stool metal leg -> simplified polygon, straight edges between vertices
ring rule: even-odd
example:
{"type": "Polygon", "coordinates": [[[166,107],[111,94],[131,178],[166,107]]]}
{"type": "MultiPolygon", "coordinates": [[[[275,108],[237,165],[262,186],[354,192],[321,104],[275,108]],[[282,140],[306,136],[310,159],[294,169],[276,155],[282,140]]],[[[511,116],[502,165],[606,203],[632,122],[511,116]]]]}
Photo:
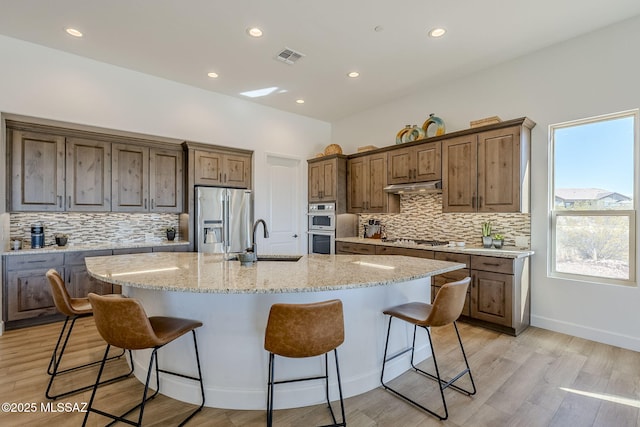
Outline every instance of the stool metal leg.
{"type": "MultiPolygon", "coordinates": [[[[61,393],[53,395],[50,393],[54,380],[57,376],[101,363],[101,360],[91,362],[62,370],[59,369],[66,348],[74,326],[77,319],[84,317],[91,316],[89,315],[66,317],[51,357],[47,372],[50,377],[45,394],[47,398],[52,400],[90,389],[95,385],[91,384],[61,393]],[[62,348],[59,347],[62,342],[62,348]]],[[[133,367],[132,370],[126,374],[104,381],[103,384],[119,380],[128,377],[133,371],[133,367]]],[[[120,353],[106,359],[111,360],[124,356],[125,350],[120,353]]]]}
{"type": "Polygon", "coordinates": [[[334,354],[341,411],[342,421],[338,422],[336,418],[330,401],[329,392],[328,369],[328,353],[324,353],[325,369],[325,375],[319,376],[292,379],[288,380],[275,381],[274,366],[275,354],[270,352],[269,357],[267,399],[267,427],[273,427],[273,416],[274,406],[273,402],[274,394],[274,385],[295,382],[323,379],[325,380],[325,394],[329,411],[332,418],[333,424],[326,425],[320,427],[331,427],[346,426],[346,420],[344,402],[342,391],[337,349],[333,349],[334,354]]]}
{"type": "MultiPolygon", "coordinates": [[[[202,377],[201,367],[195,330],[192,329],[198,373],[198,377],[189,376],[175,372],[160,369],[159,366],[157,352],[163,346],[153,348],[149,362],[145,385],[141,402],[131,408],[121,415],[116,415],[108,413],[93,407],[93,401],[97,390],[104,365],[106,361],[103,359],[101,366],[84,419],[83,426],[85,426],[90,412],[94,412],[100,415],[113,419],[113,421],[106,426],[111,426],[117,422],[121,422],[135,426],[142,426],[142,420],[146,403],[156,397],[159,392],[160,384],[160,372],[165,373],[184,378],[194,380],[199,382],[202,399],[201,405],[178,425],[183,426],[197,413],[202,410],[205,400],[204,387],[202,377]],[[152,395],[148,396],[149,386],[154,365],[155,365],[156,384],[155,391],[152,395]],[[137,422],[123,418],[139,408],[140,408],[137,422]]],[[[105,354],[106,358],[108,351],[109,345],[105,354]]]]}
{"type": "Polygon", "coordinates": [[[431,374],[416,367],[414,363],[415,342],[417,327],[415,324],[412,343],[411,347],[402,350],[398,353],[387,358],[388,347],[392,320],[394,316],[390,316],[389,321],[386,340],[381,377],[381,383],[383,387],[399,397],[442,420],[448,419],[448,411],[444,394],[444,389],[450,387],[468,396],[475,394],[476,392],[475,384],[471,375],[471,372],[457,327],[456,322],[453,322],[466,367],[467,368],[456,375],[453,379],[446,381],[441,378],[431,335],[428,327],[421,327],[427,331],[431,349],[436,375],[431,374]],[[412,368],[418,372],[438,382],[444,411],[444,415],[439,414],[432,410],[418,403],[407,396],[392,388],[384,382],[384,369],[387,362],[409,351],[411,351],[411,358],[410,363],[412,368]],[[473,389],[469,391],[457,386],[453,383],[466,374],[469,375],[473,389]]]}

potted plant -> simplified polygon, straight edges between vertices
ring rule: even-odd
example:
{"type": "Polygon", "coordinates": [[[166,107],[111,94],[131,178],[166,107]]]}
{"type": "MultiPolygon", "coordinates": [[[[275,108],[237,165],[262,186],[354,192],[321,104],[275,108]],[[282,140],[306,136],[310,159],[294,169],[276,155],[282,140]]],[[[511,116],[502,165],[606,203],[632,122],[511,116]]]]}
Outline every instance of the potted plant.
{"type": "Polygon", "coordinates": [[[491,236],[491,232],[492,226],[491,222],[486,222],[482,224],[482,237],[483,247],[485,248],[489,248],[492,246],[493,240],[491,236]]]}
{"type": "Polygon", "coordinates": [[[167,238],[169,241],[173,241],[175,239],[176,233],[175,227],[170,226],[172,227],[166,227],[166,234],[167,238]]]}
{"type": "Polygon", "coordinates": [[[501,249],[504,243],[504,236],[500,234],[496,233],[493,237],[493,246],[497,249],[501,249]]]}

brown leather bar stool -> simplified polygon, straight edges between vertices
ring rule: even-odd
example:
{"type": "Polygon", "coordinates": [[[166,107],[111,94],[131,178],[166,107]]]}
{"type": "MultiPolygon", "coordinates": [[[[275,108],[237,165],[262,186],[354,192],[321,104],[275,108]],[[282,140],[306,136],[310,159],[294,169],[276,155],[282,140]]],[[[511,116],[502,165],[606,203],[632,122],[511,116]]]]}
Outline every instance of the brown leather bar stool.
{"type": "Polygon", "coordinates": [[[326,398],[333,422],[332,426],[346,426],[346,420],[341,385],[337,351],[337,347],[344,342],[344,323],[342,302],[336,299],[322,302],[305,304],[275,304],[271,307],[266,328],[264,348],[269,352],[269,370],[267,404],[267,426],[271,427],[273,423],[273,407],[274,385],[279,384],[304,381],[324,379],[326,398]],[[324,355],[325,369],[324,375],[275,381],[274,364],[275,355],[292,358],[303,358],[324,355]],[[337,380],[341,409],[342,421],[338,423],[329,399],[328,368],[328,355],[330,351],[334,352],[337,380]]]}
{"type": "Polygon", "coordinates": [[[418,407],[442,420],[448,419],[448,411],[443,390],[450,387],[468,396],[476,394],[476,389],[457,326],[456,322],[462,311],[470,279],[469,277],[462,280],[445,284],[438,291],[432,305],[420,302],[412,302],[392,307],[383,312],[390,316],[385,347],[381,377],[381,382],[384,388],[418,407]],[[440,415],[385,384],[384,379],[385,363],[411,350],[411,367],[416,371],[432,379],[438,381],[445,415],[440,415]],[[449,380],[444,380],[440,375],[429,327],[445,326],[453,323],[464,360],[466,368],[449,380]],[[394,317],[414,325],[413,341],[411,346],[387,358],[387,353],[392,320],[394,317]],[[418,326],[427,331],[433,359],[436,376],[418,368],[414,364],[414,358],[416,331],[418,326]],[[468,374],[472,387],[471,391],[461,388],[453,383],[465,375],[468,374]]]}
{"type": "MultiPolygon", "coordinates": [[[[53,351],[47,371],[50,376],[49,382],[45,394],[48,399],[55,399],[89,389],[95,386],[93,383],[88,385],[53,395],[51,393],[51,389],[55,378],[59,375],[71,372],[83,368],[101,363],[101,359],[96,361],[60,370],[61,362],[75,323],[77,319],[90,316],[94,313],[88,298],[71,298],[67,290],[64,281],[58,272],[54,269],[49,269],[46,274],[50,284],[53,298],[57,310],[66,316],[55,347],[53,351]]],[[[129,376],[133,371],[133,364],[131,370],[126,374],[103,381],[102,384],[112,382],[129,376]]],[[[108,358],[108,360],[119,358],[124,354],[124,350],[117,355],[108,358]]]]}
{"type": "Polygon", "coordinates": [[[204,407],[205,398],[195,330],[203,325],[201,321],[178,318],[157,316],[148,317],[139,301],[132,298],[110,298],[91,293],[87,296],[93,307],[95,323],[100,334],[108,344],[98,373],[82,426],[86,425],[90,413],[93,412],[120,422],[136,426],[141,426],[146,402],[158,394],[160,387],[160,372],[192,380],[199,382],[202,400],[201,405],[178,425],[182,426],[204,407]],[[153,349],[150,358],[145,385],[141,402],[121,415],[110,414],[101,410],[94,408],[93,404],[110,346],[122,348],[129,350],[153,349]],[[157,351],[167,344],[191,331],[192,332],[198,373],[198,378],[158,368],[157,351]],[[155,391],[151,396],[147,397],[151,375],[155,363],[156,384],[155,391]],[[140,407],[137,423],[123,418],[140,407]]]}

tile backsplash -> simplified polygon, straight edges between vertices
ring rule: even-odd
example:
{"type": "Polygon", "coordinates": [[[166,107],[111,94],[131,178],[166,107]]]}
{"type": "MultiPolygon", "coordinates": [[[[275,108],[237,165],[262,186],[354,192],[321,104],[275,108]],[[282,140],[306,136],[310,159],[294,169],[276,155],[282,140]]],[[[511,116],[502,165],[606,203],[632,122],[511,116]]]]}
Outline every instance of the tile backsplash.
{"type": "Polygon", "coordinates": [[[515,245],[515,239],[530,241],[530,213],[442,213],[442,194],[412,194],[401,195],[400,206],[401,213],[391,214],[360,214],[359,229],[359,236],[364,234],[364,225],[370,219],[378,219],[385,225],[388,238],[431,239],[447,241],[463,241],[469,244],[481,244],[481,237],[482,223],[489,221],[493,224],[492,235],[498,233],[505,236],[505,245],[515,245]]]}
{"type": "MultiPolygon", "coordinates": [[[[41,223],[45,229],[45,245],[55,245],[55,234],[60,233],[69,234],[69,245],[80,244],[110,242],[132,242],[159,241],[166,238],[165,229],[170,226],[175,227],[178,233],[179,219],[179,214],[139,213],[93,213],[65,212],[53,213],[49,212],[29,213],[20,212],[10,214],[9,226],[11,239],[23,239],[23,247],[28,248],[30,244],[32,224],[41,223]]],[[[178,234],[175,239],[181,239],[178,234]]]]}

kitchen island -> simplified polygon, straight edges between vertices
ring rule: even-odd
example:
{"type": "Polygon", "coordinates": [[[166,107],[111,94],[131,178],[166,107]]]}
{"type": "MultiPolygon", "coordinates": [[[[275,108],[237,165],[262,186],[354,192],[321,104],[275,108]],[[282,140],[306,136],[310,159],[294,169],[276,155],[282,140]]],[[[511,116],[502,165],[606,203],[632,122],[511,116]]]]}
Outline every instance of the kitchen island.
{"type": "MultiPolygon", "coordinates": [[[[264,333],[270,307],[274,302],[306,303],[338,298],[343,301],[345,321],[345,342],[338,348],[344,395],[348,397],[363,393],[378,386],[383,353],[386,321],[381,311],[386,307],[409,301],[430,301],[430,276],[463,268],[464,264],[401,256],[321,255],[307,255],[300,257],[272,257],[244,267],[237,261],[227,261],[223,255],[198,253],[147,253],[134,255],[87,258],[86,265],[90,275],[100,280],[123,286],[123,294],[141,300],[148,315],[162,315],[198,319],[205,325],[197,331],[203,372],[207,406],[235,409],[265,409],[268,353],[263,349],[264,333]]],[[[322,382],[282,384],[277,390],[276,408],[297,407],[321,403],[324,399],[322,382]]],[[[159,356],[161,365],[174,368],[191,369],[194,353],[188,341],[164,347],[159,356]]],[[[278,358],[276,362],[283,378],[320,373],[322,365],[320,358],[300,359],[278,358]]],[[[194,403],[198,401],[199,389],[187,380],[164,377],[161,393],[177,399],[194,403]]],[[[391,353],[407,345],[412,337],[412,328],[397,321],[395,327],[406,329],[404,333],[396,332],[390,346],[391,353]]],[[[133,354],[138,379],[145,378],[149,352],[141,351],[133,354]]],[[[408,366],[408,354],[388,364],[389,377],[400,375],[408,366]]],[[[423,360],[431,355],[425,336],[420,339],[415,360],[423,360]]]]}

